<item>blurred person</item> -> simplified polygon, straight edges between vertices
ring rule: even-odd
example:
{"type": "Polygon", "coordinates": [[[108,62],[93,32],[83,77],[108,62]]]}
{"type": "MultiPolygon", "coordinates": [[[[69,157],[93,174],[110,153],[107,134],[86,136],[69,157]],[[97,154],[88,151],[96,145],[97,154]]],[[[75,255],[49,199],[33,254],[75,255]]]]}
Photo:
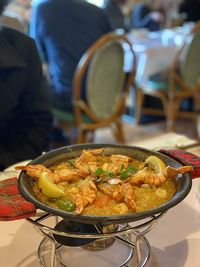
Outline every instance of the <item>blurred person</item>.
{"type": "Polygon", "coordinates": [[[4,11],[4,15],[11,17],[17,18],[22,24],[23,30],[26,33],[28,33],[29,25],[31,10],[31,0],[10,0],[4,11]]]}
{"type": "MultiPolygon", "coordinates": [[[[102,9],[83,0],[38,0],[33,2],[30,30],[30,34],[36,41],[38,48],[43,59],[47,64],[51,82],[52,92],[52,103],[54,107],[64,111],[73,111],[72,100],[72,84],[73,78],[78,62],[86,50],[99,38],[104,34],[112,30],[107,17],[102,9]]],[[[84,87],[82,93],[84,98],[84,87]]]]}
{"type": "Polygon", "coordinates": [[[160,30],[161,26],[164,22],[165,19],[164,8],[162,0],[155,0],[151,1],[147,0],[140,3],[136,3],[134,6],[133,11],[131,17],[131,28],[146,28],[150,31],[156,31],[160,30]]]}
{"type": "Polygon", "coordinates": [[[180,4],[179,9],[179,13],[181,14],[185,14],[186,16],[185,21],[191,22],[195,22],[199,20],[200,20],[200,0],[185,0],[180,4]]]}
{"type": "MultiPolygon", "coordinates": [[[[42,72],[41,63],[36,46],[33,40],[22,33],[9,28],[3,27],[1,24],[0,31],[0,92],[1,90],[0,104],[0,171],[10,165],[23,160],[32,159],[38,156],[44,151],[48,150],[49,138],[49,133],[51,129],[52,119],[51,109],[47,91],[45,87],[42,72]]],[[[0,0],[0,14],[2,14],[4,8],[9,1],[7,0],[0,0]]]]}
{"type": "Polygon", "coordinates": [[[128,22],[124,13],[124,9],[127,4],[127,0],[105,0],[104,5],[104,10],[109,19],[112,30],[121,29],[125,30],[125,31],[129,30],[128,22]]]}

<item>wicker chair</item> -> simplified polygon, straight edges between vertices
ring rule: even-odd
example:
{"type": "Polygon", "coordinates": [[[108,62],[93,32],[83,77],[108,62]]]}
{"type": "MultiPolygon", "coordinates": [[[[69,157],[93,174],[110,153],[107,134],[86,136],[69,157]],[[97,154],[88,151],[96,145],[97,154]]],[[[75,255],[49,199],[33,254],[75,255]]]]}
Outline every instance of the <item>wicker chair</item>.
{"type": "Polygon", "coordinates": [[[197,22],[193,29],[186,37],[182,46],[178,50],[173,62],[168,71],[164,74],[158,75],[156,80],[155,76],[148,80],[146,84],[141,86],[137,83],[136,90],[136,121],[139,123],[142,114],[155,115],[161,115],[166,117],[167,129],[170,131],[174,129],[174,123],[178,116],[183,117],[195,118],[200,110],[200,55],[199,51],[200,47],[200,22],[197,22]],[[163,109],[154,108],[150,108],[144,107],[144,96],[147,95],[160,99],[163,109]],[[192,98],[194,102],[194,107],[192,111],[187,111],[181,110],[181,106],[182,100],[192,98]]]}
{"type": "Polygon", "coordinates": [[[54,109],[54,115],[57,127],[71,131],[71,143],[75,143],[92,142],[95,129],[111,126],[116,141],[120,143],[125,143],[121,120],[121,116],[125,112],[126,102],[129,92],[129,90],[133,84],[135,76],[135,63],[136,65],[135,55],[131,44],[124,35],[118,35],[114,33],[108,33],[95,42],[82,57],[78,65],[74,76],[73,85],[73,101],[74,111],[73,113],[69,113],[54,109]],[[129,73],[125,73],[124,69],[125,57],[124,44],[128,45],[133,55],[133,63],[131,71],[129,73]],[[86,100],[81,99],[81,86],[86,76],[86,100]],[[74,125],[78,131],[74,139],[74,125]],[[93,137],[88,140],[88,136],[93,137]]]}

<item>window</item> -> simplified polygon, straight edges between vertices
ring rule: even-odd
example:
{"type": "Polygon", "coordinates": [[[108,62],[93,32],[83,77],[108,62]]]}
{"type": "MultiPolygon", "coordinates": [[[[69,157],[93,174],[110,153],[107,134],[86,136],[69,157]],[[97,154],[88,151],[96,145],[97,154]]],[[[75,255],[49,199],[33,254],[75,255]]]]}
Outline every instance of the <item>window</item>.
{"type": "Polygon", "coordinates": [[[87,0],[87,2],[89,2],[100,7],[102,7],[104,2],[104,0],[87,0]]]}

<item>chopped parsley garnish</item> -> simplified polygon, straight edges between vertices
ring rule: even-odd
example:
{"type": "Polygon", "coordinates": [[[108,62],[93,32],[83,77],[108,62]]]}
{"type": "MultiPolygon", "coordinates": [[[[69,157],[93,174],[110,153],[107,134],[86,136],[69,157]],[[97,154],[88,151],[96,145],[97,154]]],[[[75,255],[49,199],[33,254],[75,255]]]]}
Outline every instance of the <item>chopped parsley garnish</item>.
{"type": "Polygon", "coordinates": [[[109,179],[112,179],[114,177],[114,173],[109,171],[107,173],[109,179]]]}
{"type": "Polygon", "coordinates": [[[97,168],[99,169],[96,169],[95,173],[97,176],[101,175],[105,173],[103,169],[101,168],[97,168]]]}
{"type": "Polygon", "coordinates": [[[127,171],[125,171],[121,172],[120,176],[121,174],[121,179],[123,180],[127,179],[129,175],[127,171]]]}
{"type": "Polygon", "coordinates": [[[71,166],[75,167],[75,159],[72,159],[68,160],[68,162],[71,166]]]}
{"type": "Polygon", "coordinates": [[[123,172],[121,171],[125,170],[125,166],[122,164],[120,168],[120,172],[123,172]]]}
{"type": "Polygon", "coordinates": [[[121,179],[123,180],[127,179],[130,175],[135,173],[137,172],[137,168],[133,165],[128,165],[127,169],[123,166],[125,165],[121,165],[120,172],[121,179]]]}
{"type": "Polygon", "coordinates": [[[110,171],[105,171],[101,168],[98,168],[97,170],[96,168],[95,175],[98,177],[102,175],[103,175],[107,176],[110,180],[111,179],[114,177],[114,173],[110,171]]]}
{"type": "Polygon", "coordinates": [[[137,168],[133,165],[128,165],[127,172],[130,172],[128,173],[132,174],[137,172],[137,168]]]}
{"type": "MultiPolygon", "coordinates": [[[[118,175],[120,175],[120,179],[123,180],[127,179],[130,175],[135,173],[137,172],[137,168],[133,165],[129,164],[127,168],[122,164],[120,168],[120,171],[118,175]]],[[[95,181],[97,182],[101,182],[103,177],[105,178],[106,176],[109,180],[110,179],[114,178],[114,173],[110,171],[105,171],[101,168],[97,168],[95,171],[96,179],[95,181]]]]}

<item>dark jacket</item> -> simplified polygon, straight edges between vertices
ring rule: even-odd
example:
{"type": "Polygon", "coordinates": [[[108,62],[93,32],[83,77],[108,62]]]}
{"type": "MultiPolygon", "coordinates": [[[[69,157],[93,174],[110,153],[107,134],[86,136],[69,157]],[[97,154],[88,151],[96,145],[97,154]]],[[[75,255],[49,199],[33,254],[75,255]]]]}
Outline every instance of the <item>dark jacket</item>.
{"type": "Polygon", "coordinates": [[[179,10],[180,13],[185,13],[187,15],[186,20],[187,21],[191,21],[195,22],[199,20],[200,20],[200,1],[198,0],[187,0],[183,1],[180,5],[179,10]]]}
{"type": "Polygon", "coordinates": [[[35,39],[40,52],[43,57],[47,61],[52,82],[53,91],[52,92],[52,102],[55,107],[72,111],[72,82],[75,70],[81,57],[88,48],[100,37],[111,30],[107,17],[103,10],[85,1],[79,0],[39,0],[33,4],[30,31],[31,36],[35,39]]]}
{"type": "Polygon", "coordinates": [[[128,30],[127,25],[126,27],[126,22],[125,17],[120,8],[115,1],[111,0],[110,0],[105,3],[104,10],[107,16],[111,26],[112,30],[121,29],[128,30]]]}
{"type": "Polygon", "coordinates": [[[43,151],[47,149],[49,138],[49,132],[51,128],[52,118],[49,102],[48,95],[44,85],[41,64],[35,44],[33,40],[21,33],[11,29],[5,28],[0,30],[0,169],[2,169],[9,165],[22,160],[35,158],[43,151]]]}

